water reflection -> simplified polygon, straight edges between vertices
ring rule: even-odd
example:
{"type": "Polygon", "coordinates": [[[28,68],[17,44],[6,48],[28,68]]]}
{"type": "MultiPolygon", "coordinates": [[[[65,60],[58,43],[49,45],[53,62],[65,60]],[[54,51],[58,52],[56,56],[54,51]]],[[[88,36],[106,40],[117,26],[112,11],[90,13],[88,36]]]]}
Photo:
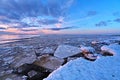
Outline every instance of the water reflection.
{"type": "Polygon", "coordinates": [[[27,38],[37,36],[39,35],[0,35],[0,43],[3,43],[16,41],[19,39],[23,38],[27,38]]]}

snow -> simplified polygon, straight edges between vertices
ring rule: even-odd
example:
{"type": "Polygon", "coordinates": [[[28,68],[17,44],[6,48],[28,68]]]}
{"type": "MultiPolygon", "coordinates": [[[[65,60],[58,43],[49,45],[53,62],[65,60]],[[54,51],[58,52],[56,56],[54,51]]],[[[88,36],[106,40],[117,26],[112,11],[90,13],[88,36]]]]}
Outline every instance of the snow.
{"type": "Polygon", "coordinates": [[[75,60],[72,60],[63,66],[62,66],[56,70],[54,71],[45,79],[43,80],[119,80],[120,78],[120,53],[119,55],[120,49],[120,45],[114,44],[112,44],[108,46],[107,47],[114,51],[116,55],[107,57],[103,57],[103,56],[98,59],[97,60],[93,62],[86,60],[82,58],[79,58],[75,60]]]}
{"type": "Polygon", "coordinates": [[[117,53],[118,52],[119,54],[118,50],[120,49],[120,45],[116,44],[110,44],[109,46],[105,45],[101,47],[101,51],[106,52],[113,54],[117,53]]]}
{"type": "Polygon", "coordinates": [[[95,50],[94,48],[89,46],[89,47],[82,46],[80,49],[84,52],[93,52],[94,54],[95,50]]]}
{"type": "Polygon", "coordinates": [[[92,41],[91,43],[95,45],[95,44],[99,44],[101,42],[97,41],[92,41]]]}

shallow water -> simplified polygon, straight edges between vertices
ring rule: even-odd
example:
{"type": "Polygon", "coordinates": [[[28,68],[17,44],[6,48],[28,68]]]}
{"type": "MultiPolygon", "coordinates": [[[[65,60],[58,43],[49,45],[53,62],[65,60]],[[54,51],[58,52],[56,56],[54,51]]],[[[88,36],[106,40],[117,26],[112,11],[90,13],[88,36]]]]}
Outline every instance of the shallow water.
{"type": "Polygon", "coordinates": [[[23,38],[28,38],[36,36],[39,36],[37,35],[0,35],[0,43],[2,43],[13,42],[23,38]]]}

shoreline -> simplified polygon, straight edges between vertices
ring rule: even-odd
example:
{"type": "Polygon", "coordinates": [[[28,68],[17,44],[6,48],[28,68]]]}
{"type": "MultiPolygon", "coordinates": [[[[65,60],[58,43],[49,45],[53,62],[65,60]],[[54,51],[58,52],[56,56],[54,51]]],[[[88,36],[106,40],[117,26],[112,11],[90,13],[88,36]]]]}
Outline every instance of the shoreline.
{"type": "Polygon", "coordinates": [[[84,37],[88,36],[86,37],[91,36],[112,36],[116,37],[120,36],[120,35],[115,35],[107,34],[109,35],[96,34],[47,34],[43,35],[37,35],[33,36],[32,34],[32,37],[25,37],[21,38],[23,37],[19,38],[17,38],[13,39],[15,38],[11,39],[0,40],[0,42],[1,40],[0,45],[3,44],[11,43],[12,41],[12,43],[15,42],[20,41],[25,39],[29,39],[42,37],[51,36],[80,36],[78,37],[82,36],[80,37],[86,36],[84,37]]]}
{"type": "MultiPolygon", "coordinates": [[[[100,56],[105,56],[107,55],[103,55],[103,50],[101,50],[104,46],[104,49],[114,47],[114,45],[116,49],[118,49],[120,45],[120,37],[112,36],[84,36],[78,35],[74,36],[68,35],[46,35],[42,36],[39,36],[35,37],[18,39],[18,41],[11,42],[2,44],[0,46],[0,55],[1,63],[0,61],[1,67],[0,65],[1,70],[0,74],[0,78],[4,80],[7,78],[13,79],[16,78],[21,78],[25,76],[26,77],[32,80],[35,78],[34,80],[43,80],[43,79],[48,77],[49,79],[49,74],[56,70],[59,66],[63,66],[68,63],[69,63],[70,60],[74,60],[78,58],[82,58],[86,60],[93,61],[98,60],[100,56]],[[37,79],[33,76],[31,77],[30,73],[35,73],[34,75],[38,77],[37,79]],[[54,64],[58,63],[57,68],[54,64]],[[62,52],[62,55],[58,55],[58,54],[62,52]],[[44,76],[42,76],[37,73],[40,73],[44,76]],[[90,55],[85,55],[85,54],[89,54],[90,55]],[[45,64],[46,66],[43,65],[45,64]],[[65,60],[64,58],[65,56],[65,60]],[[19,71],[20,69],[20,73],[19,71]],[[69,54],[66,54],[67,53],[69,54]],[[61,59],[62,58],[64,59],[61,59]],[[46,62],[43,62],[44,61],[46,62]],[[51,62],[52,61],[54,62],[51,62]],[[50,65],[52,66],[49,66],[50,65]],[[37,67],[39,68],[36,68],[37,67]],[[42,70],[44,71],[41,71],[42,70]],[[20,74],[22,75],[19,75],[20,74]]],[[[110,62],[108,65],[111,64],[110,62]]],[[[90,63],[89,63],[90,65],[92,64],[90,63]]],[[[14,79],[17,80],[19,79],[14,79]]],[[[106,54],[105,52],[104,54],[106,54]]],[[[87,73],[87,70],[86,71],[87,73]]]]}

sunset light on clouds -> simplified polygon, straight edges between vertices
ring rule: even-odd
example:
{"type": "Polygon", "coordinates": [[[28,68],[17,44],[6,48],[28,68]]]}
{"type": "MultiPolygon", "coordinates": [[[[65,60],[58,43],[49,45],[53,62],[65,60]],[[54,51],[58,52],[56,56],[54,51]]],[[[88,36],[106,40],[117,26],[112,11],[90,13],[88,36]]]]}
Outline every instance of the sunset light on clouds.
{"type": "Polygon", "coordinates": [[[95,0],[51,0],[1,0],[0,5],[0,35],[15,35],[28,34],[26,35],[36,34],[40,35],[41,34],[119,34],[120,32],[120,1],[118,0],[109,0],[111,1],[103,0],[99,0],[101,1],[95,0]]]}

